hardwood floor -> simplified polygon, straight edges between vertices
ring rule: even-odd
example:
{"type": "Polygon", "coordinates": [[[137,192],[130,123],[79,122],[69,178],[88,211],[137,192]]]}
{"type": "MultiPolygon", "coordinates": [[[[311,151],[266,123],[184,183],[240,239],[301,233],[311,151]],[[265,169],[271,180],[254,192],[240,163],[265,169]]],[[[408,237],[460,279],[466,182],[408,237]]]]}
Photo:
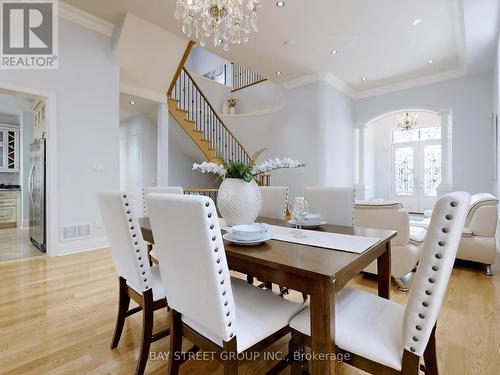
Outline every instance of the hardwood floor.
{"type": "Polygon", "coordinates": [[[29,229],[10,228],[12,229],[0,229],[0,262],[5,261],[21,259],[37,256],[44,255],[44,254],[31,244],[29,236],[29,229]]]}
{"type": "MultiPolygon", "coordinates": [[[[114,351],[109,349],[114,327],[118,293],[118,279],[115,274],[109,250],[100,250],[63,257],[36,257],[23,260],[0,263],[0,374],[134,374],[139,349],[141,318],[141,313],[127,319],[120,344],[114,351]]],[[[500,374],[500,274],[491,277],[485,276],[480,269],[459,265],[454,269],[437,330],[438,357],[441,374],[500,374]]],[[[190,361],[181,367],[181,374],[222,374],[222,369],[217,361],[190,361]]],[[[277,362],[260,360],[245,363],[240,369],[241,374],[262,374],[277,362]]],[[[167,365],[166,359],[150,360],[145,371],[150,374],[165,374],[167,365]]],[[[359,275],[352,283],[357,287],[376,292],[376,280],[359,275]]],[[[152,344],[152,350],[158,358],[168,351],[168,338],[152,344]]],[[[161,329],[167,326],[167,311],[158,311],[155,315],[155,329],[161,329]]],[[[339,374],[352,375],[362,373],[347,366],[339,366],[339,374]]],[[[275,344],[270,350],[287,352],[287,339],[275,344]]],[[[392,298],[404,304],[407,295],[393,290],[392,298]]],[[[302,297],[298,294],[292,294],[290,298],[300,301],[302,297]]],[[[191,344],[185,343],[184,348],[188,349],[191,344]]],[[[500,273],[500,268],[497,263],[496,272],[500,273]]],[[[282,373],[289,374],[289,368],[282,373]]]]}

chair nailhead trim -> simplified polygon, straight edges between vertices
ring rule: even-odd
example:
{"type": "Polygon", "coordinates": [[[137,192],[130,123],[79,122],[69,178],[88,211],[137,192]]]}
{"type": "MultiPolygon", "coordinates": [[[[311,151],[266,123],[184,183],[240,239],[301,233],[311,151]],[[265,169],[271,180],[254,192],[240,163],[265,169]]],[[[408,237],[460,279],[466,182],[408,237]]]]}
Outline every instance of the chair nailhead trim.
{"type": "Polygon", "coordinates": [[[457,202],[453,201],[450,203],[451,208],[452,207],[456,207],[457,206],[457,202]]]}
{"type": "Polygon", "coordinates": [[[225,296],[226,295],[226,291],[223,291],[222,295],[225,296]]]}
{"type": "Polygon", "coordinates": [[[426,290],[425,293],[430,296],[431,294],[432,296],[432,292],[430,290],[426,290]]]}
{"type": "Polygon", "coordinates": [[[224,306],[227,306],[228,305],[228,301],[225,301],[224,304],[224,306]]]}
{"type": "Polygon", "coordinates": [[[139,261],[142,260],[142,257],[139,256],[138,259],[139,261]]]}
{"type": "Polygon", "coordinates": [[[214,252],[218,252],[219,248],[218,250],[217,246],[214,250],[214,252]]]}
{"type": "Polygon", "coordinates": [[[216,236],[213,236],[212,239],[212,241],[215,241],[216,240],[216,236]]]}
{"type": "Polygon", "coordinates": [[[434,271],[438,271],[439,267],[438,269],[438,266],[433,266],[432,269],[434,271]]]}
{"type": "Polygon", "coordinates": [[[222,286],[224,284],[224,280],[221,280],[220,283],[222,286]]]}
{"type": "Polygon", "coordinates": [[[438,245],[442,247],[445,246],[445,242],[444,241],[440,241],[439,240],[438,245]]]}
{"type": "Polygon", "coordinates": [[[442,231],[444,233],[448,233],[449,232],[448,228],[443,228],[442,231]]]}
{"type": "Polygon", "coordinates": [[[210,229],[213,230],[214,229],[214,225],[212,225],[214,224],[210,225],[210,229]]]}
{"type": "Polygon", "coordinates": [[[228,324],[228,327],[231,327],[232,323],[230,321],[228,324]]]}
{"type": "Polygon", "coordinates": [[[449,215],[449,214],[444,217],[448,220],[452,220],[452,215],[449,215]]]}
{"type": "Polygon", "coordinates": [[[423,319],[425,318],[425,315],[422,313],[420,313],[419,316],[422,320],[423,319]]]}
{"type": "Polygon", "coordinates": [[[217,259],[216,263],[219,264],[221,260],[219,259],[217,259]]]}
{"type": "Polygon", "coordinates": [[[233,333],[231,333],[230,336],[231,339],[233,337],[233,333]]]}
{"type": "Polygon", "coordinates": [[[209,205],[209,202],[206,202],[205,205],[207,207],[209,207],[210,203],[209,205]]]}
{"type": "Polygon", "coordinates": [[[430,278],[428,279],[429,283],[434,283],[435,281],[435,279],[434,278],[430,278]]]}
{"type": "Polygon", "coordinates": [[[127,198],[127,195],[125,194],[124,193],[123,198],[127,198]]]}
{"type": "Polygon", "coordinates": [[[212,214],[210,212],[208,215],[208,218],[211,218],[212,216],[212,214]]]}
{"type": "Polygon", "coordinates": [[[436,255],[435,253],[435,257],[438,259],[441,259],[442,258],[442,254],[438,253],[436,255]]]}
{"type": "Polygon", "coordinates": [[[140,264],[140,267],[143,268],[143,264],[140,264]]]}
{"type": "Polygon", "coordinates": [[[230,312],[227,312],[226,315],[227,317],[230,316],[230,312]]]}
{"type": "Polygon", "coordinates": [[[131,222],[132,222],[132,219],[130,217],[128,221],[131,222]]]}
{"type": "Polygon", "coordinates": [[[219,270],[218,273],[221,274],[222,274],[222,270],[219,270]]]}
{"type": "Polygon", "coordinates": [[[140,251],[140,249],[137,249],[136,252],[139,253],[140,251]]]}
{"type": "Polygon", "coordinates": [[[413,347],[412,347],[409,349],[413,352],[414,352],[417,350],[413,347]]]}
{"type": "Polygon", "coordinates": [[[419,331],[423,330],[421,329],[423,328],[419,325],[418,324],[415,328],[419,331]]]}
{"type": "Polygon", "coordinates": [[[413,337],[413,341],[418,342],[418,337],[414,336],[413,337]]]}
{"type": "Polygon", "coordinates": [[[425,307],[428,307],[429,306],[428,302],[424,301],[423,303],[422,301],[422,305],[425,307]]]}

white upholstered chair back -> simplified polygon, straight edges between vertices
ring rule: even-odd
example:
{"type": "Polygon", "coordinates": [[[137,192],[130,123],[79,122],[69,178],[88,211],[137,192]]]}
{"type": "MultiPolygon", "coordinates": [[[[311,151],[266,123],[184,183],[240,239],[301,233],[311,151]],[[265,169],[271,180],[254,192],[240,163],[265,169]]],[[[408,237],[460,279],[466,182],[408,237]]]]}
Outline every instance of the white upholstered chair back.
{"type": "Polygon", "coordinates": [[[262,202],[261,209],[258,216],[280,219],[285,219],[288,201],[288,194],[289,190],[288,187],[282,186],[261,186],[260,189],[262,197],[262,202]]]}
{"type": "Polygon", "coordinates": [[[102,216],[111,250],[113,260],[117,274],[125,279],[128,285],[140,294],[151,288],[151,271],[147,254],[146,247],[137,219],[132,215],[131,204],[129,200],[129,196],[123,192],[113,192],[109,193],[98,193],[98,199],[102,216]]]}
{"type": "Polygon", "coordinates": [[[355,188],[331,187],[306,187],[304,191],[304,196],[309,205],[310,212],[322,214],[324,218],[329,224],[351,226],[353,225],[354,189],[355,188]]]}
{"type": "Polygon", "coordinates": [[[148,187],[143,187],[143,215],[147,217],[147,212],[146,195],[152,193],[157,193],[178,194],[184,194],[183,187],[173,186],[146,186],[148,187]]]}
{"type": "Polygon", "coordinates": [[[229,341],[234,335],[236,327],[234,303],[229,272],[215,204],[209,197],[152,193],[147,196],[150,219],[155,241],[160,268],[161,277],[170,307],[198,324],[212,334],[224,341],[229,341]]]}
{"type": "Polygon", "coordinates": [[[422,356],[434,326],[437,320],[445,294],[454,263],[462,232],[469,207],[470,194],[463,192],[455,192],[443,196],[436,202],[424,244],[417,272],[413,281],[405,311],[403,327],[404,348],[418,355],[422,356]]]}
{"type": "Polygon", "coordinates": [[[397,236],[390,241],[393,246],[406,245],[410,242],[410,222],[409,215],[406,209],[400,207],[402,205],[392,205],[382,206],[378,204],[371,205],[367,202],[362,204],[356,204],[354,210],[354,226],[358,227],[382,229],[393,230],[397,231],[397,236]]]}

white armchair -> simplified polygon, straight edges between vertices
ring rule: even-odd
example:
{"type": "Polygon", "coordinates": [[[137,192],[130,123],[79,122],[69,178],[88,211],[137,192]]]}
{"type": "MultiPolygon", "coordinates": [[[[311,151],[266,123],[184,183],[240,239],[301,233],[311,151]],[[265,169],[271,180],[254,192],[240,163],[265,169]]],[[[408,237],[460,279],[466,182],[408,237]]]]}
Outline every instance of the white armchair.
{"type": "Polygon", "coordinates": [[[309,208],[312,213],[320,213],[329,224],[337,225],[350,226],[354,225],[353,224],[354,188],[336,187],[305,187],[304,192],[304,196],[309,204],[309,208]]]}
{"type": "MultiPolygon", "coordinates": [[[[491,265],[495,262],[497,252],[495,235],[496,231],[498,214],[498,199],[492,195],[487,193],[480,193],[472,196],[460,244],[457,255],[458,260],[459,259],[483,263],[486,267],[486,274],[490,276],[492,275],[491,265]]],[[[419,226],[427,229],[430,219],[426,219],[421,222],[412,222],[412,225],[419,226]]]]}
{"type": "MultiPolygon", "coordinates": [[[[391,242],[391,274],[397,284],[399,289],[403,291],[408,291],[408,288],[404,281],[403,277],[409,273],[414,268],[418,261],[420,256],[420,246],[411,243],[410,238],[410,223],[408,211],[404,209],[400,203],[393,201],[357,201],[355,205],[354,214],[354,225],[358,227],[363,227],[381,229],[396,230],[398,234],[391,242]]],[[[377,274],[377,266],[375,261],[364,270],[369,273],[377,274]]]]}

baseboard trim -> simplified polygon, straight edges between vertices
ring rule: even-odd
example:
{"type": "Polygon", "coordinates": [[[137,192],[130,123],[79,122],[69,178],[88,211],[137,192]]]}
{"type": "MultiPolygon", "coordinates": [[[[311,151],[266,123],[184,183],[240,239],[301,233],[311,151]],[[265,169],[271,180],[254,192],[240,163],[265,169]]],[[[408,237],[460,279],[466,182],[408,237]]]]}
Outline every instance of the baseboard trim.
{"type": "Polygon", "coordinates": [[[57,256],[61,256],[74,254],[89,251],[101,249],[109,247],[109,243],[106,236],[100,236],[89,239],[76,241],[66,242],[59,242],[59,247],[56,253],[57,256]]]}

